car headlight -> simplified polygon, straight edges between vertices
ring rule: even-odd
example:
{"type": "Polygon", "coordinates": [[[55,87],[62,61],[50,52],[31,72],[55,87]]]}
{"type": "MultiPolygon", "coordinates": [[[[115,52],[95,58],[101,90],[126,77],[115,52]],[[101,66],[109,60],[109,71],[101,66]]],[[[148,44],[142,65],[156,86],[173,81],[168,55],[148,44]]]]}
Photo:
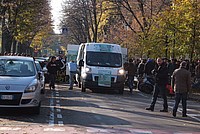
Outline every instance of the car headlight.
{"type": "Polygon", "coordinates": [[[119,69],[118,72],[119,75],[124,75],[125,74],[125,70],[123,69],[119,69]]]}
{"type": "Polygon", "coordinates": [[[36,88],[37,88],[36,85],[32,85],[32,86],[27,87],[24,92],[26,93],[35,92],[36,88]]]}

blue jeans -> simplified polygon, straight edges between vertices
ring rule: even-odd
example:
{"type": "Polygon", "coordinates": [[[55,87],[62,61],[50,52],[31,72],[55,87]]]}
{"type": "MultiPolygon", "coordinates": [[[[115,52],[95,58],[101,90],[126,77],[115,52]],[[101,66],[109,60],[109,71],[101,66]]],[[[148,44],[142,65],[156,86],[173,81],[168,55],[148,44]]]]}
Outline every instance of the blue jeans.
{"type": "Polygon", "coordinates": [[[161,85],[155,84],[154,89],[152,100],[150,107],[153,109],[154,109],[156,101],[157,101],[157,98],[159,94],[160,93],[163,99],[163,108],[164,110],[168,110],[167,97],[166,92],[167,88],[166,90],[166,85],[161,85]]]}
{"type": "Polygon", "coordinates": [[[188,114],[187,113],[187,108],[186,110],[187,104],[187,98],[188,94],[186,93],[175,93],[175,104],[173,108],[173,112],[176,113],[178,108],[179,102],[180,104],[180,100],[182,100],[182,110],[183,108],[182,113],[184,115],[188,114]]]}
{"type": "Polygon", "coordinates": [[[70,88],[73,88],[74,81],[74,77],[76,73],[76,71],[70,71],[69,78],[70,88]]]}

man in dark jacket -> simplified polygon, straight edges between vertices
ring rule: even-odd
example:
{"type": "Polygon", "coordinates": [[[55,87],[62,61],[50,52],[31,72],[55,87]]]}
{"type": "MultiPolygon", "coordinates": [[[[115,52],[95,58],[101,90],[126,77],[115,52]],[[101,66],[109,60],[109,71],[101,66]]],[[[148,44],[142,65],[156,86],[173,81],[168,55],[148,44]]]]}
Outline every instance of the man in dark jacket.
{"type": "Polygon", "coordinates": [[[182,117],[187,117],[187,109],[186,111],[187,100],[188,92],[190,91],[191,85],[191,74],[186,68],[187,64],[184,60],[182,63],[181,61],[180,67],[173,72],[172,77],[172,86],[175,91],[175,104],[173,108],[173,113],[171,114],[175,117],[176,117],[176,113],[181,99],[182,101],[182,106],[183,110],[182,111],[182,117]]]}
{"type": "Polygon", "coordinates": [[[166,86],[168,82],[168,69],[165,62],[160,58],[158,58],[157,61],[158,66],[153,72],[154,75],[155,73],[155,81],[156,83],[154,89],[152,100],[150,107],[146,108],[146,110],[154,111],[154,107],[159,93],[161,93],[163,100],[164,101],[163,108],[163,109],[159,111],[162,112],[168,112],[167,96],[166,93],[166,86]]]}
{"type": "Polygon", "coordinates": [[[131,93],[132,93],[133,87],[134,78],[137,68],[136,70],[136,65],[134,64],[132,59],[129,59],[129,61],[127,69],[128,73],[127,72],[128,81],[128,85],[131,93]]]}
{"type": "Polygon", "coordinates": [[[52,56],[49,63],[48,62],[47,67],[49,75],[50,82],[49,85],[51,91],[51,88],[55,89],[55,85],[56,75],[59,68],[59,67],[56,62],[56,57],[54,56],[52,56]]]}

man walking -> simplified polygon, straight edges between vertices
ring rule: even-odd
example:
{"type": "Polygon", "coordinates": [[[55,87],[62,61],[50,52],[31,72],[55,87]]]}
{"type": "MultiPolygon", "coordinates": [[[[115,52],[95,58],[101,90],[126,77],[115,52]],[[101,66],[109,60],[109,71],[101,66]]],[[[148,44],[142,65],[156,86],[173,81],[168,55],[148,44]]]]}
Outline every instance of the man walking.
{"type": "Polygon", "coordinates": [[[184,60],[182,63],[181,61],[180,67],[173,72],[172,77],[172,86],[175,91],[175,105],[174,105],[172,114],[175,118],[176,117],[176,113],[181,99],[182,101],[182,117],[187,117],[187,112],[186,108],[187,104],[187,100],[188,92],[190,91],[191,85],[191,76],[190,72],[186,69],[187,65],[187,64],[184,60]]]}
{"type": "Polygon", "coordinates": [[[157,69],[153,70],[153,74],[155,74],[155,79],[156,85],[155,83],[154,90],[152,100],[150,107],[146,108],[146,110],[154,111],[154,107],[159,93],[161,93],[163,100],[164,101],[163,108],[163,109],[159,111],[162,112],[168,112],[167,96],[166,95],[166,86],[168,82],[168,69],[166,65],[161,58],[158,58],[157,61],[158,66],[157,69]]]}
{"type": "Polygon", "coordinates": [[[55,89],[55,85],[56,75],[58,70],[58,66],[56,62],[56,57],[54,56],[52,56],[49,63],[48,62],[47,67],[49,75],[50,82],[49,85],[51,91],[51,88],[55,89]]]}
{"type": "Polygon", "coordinates": [[[128,73],[127,74],[128,80],[128,84],[130,91],[131,94],[133,90],[134,78],[136,71],[137,70],[135,64],[133,63],[133,59],[129,59],[129,61],[127,69],[128,73]]]}
{"type": "Polygon", "coordinates": [[[69,80],[70,86],[69,90],[72,90],[73,89],[74,79],[75,75],[77,71],[77,65],[73,60],[69,62],[68,65],[70,74],[69,75],[69,80]]]}

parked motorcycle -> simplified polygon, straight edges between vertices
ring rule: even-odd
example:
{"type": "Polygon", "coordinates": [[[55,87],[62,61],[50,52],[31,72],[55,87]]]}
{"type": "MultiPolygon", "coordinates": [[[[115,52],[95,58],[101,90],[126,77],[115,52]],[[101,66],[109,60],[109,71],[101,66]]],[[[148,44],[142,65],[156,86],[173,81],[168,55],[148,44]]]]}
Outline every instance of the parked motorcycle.
{"type": "Polygon", "coordinates": [[[139,91],[143,92],[144,93],[151,94],[152,93],[154,88],[155,80],[153,76],[148,75],[143,77],[138,77],[138,85],[137,86],[139,91]]]}

